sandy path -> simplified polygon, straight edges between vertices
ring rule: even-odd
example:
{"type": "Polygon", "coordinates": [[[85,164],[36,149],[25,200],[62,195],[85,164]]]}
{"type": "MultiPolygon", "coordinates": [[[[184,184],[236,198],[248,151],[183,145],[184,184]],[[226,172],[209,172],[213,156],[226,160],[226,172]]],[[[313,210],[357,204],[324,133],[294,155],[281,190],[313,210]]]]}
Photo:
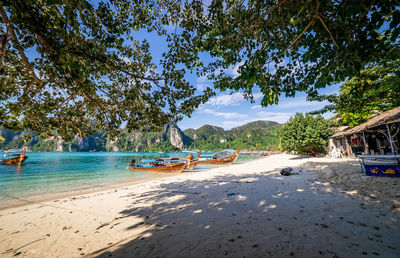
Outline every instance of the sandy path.
{"type": "MultiPolygon", "coordinates": [[[[207,171],[186,173],[176,176],[106,191],[77,196],[0,211],[0,256],[7,257],[15,255],[33,257],[80,257],[84,256],[119,257],[285,257],[356,257],[363,256],[400,257],[400,232],[398,219],[393,212],[397,207],[387,207],[385,202],[365,199],[334,186],[320,176],[323,171],[314,164],[323,163],[325,168],[338,164],[331,159],[299,159],[289,155],[276,155],[247,163],[212,169],[207,171]],[[287,177],[279,175],[279,169],[288,166],[305,168],[314,172],[298,169],[299,174],[287,177]]],[[[396,194],[384,198],[398,201],[396,194]]],[[[357,164],[353,160],[348,164],[357,164]]]]}

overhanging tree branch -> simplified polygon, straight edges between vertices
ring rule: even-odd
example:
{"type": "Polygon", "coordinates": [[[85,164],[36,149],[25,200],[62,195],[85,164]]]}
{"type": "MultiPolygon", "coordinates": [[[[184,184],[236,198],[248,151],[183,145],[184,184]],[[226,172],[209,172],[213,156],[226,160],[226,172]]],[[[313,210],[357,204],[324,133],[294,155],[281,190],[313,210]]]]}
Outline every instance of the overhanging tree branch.
{"type": "MultiPolygon", "coordinates": [[[[4,23],[6,24],[9,35],[10,33],[11,40],[14,46],[17,50],[26,68],[30,75],[33,79],[35,81],[38,83],[40,88],[44,86],[46,82],[44,82],[37,77],[26,55],[23,48],[19,42],[14,29],[4,9],[1,6],[0,11],[0,13],[2,17],[4,23]]],[[[23,95],[26,95],[30,90],[30,86],[31,88],[32,84],[28,84],[24,89],[24,91],[23,95]]]]}
{"type": "Polygon", "coordinates": [[[339,47],[333,36],[332,32],[329,29],[319,14],[316,14],[315,17],[320,20],[320,21],[323,25],[326,30],[329,34],[334,44],[338,49],[339,47]]]}
{"type": "Polygon", "coordinates": [[[3,33],[5,34],[0,34],[0,70],[4,69],[3,68],[3,60],[5,56],[6,48],[8,40],[8,33],[3,33]]]}
{"type": "Polygon", "coordinates": [[[288,50],[292,48],[293,46],[301,37],[309,28],[309,27],[313,25],[315,21],[315,18],[313,18],[307,25],[304,29],[296,38],[280,55],[278,56],[280,57],[285,54],[288,50]]]}

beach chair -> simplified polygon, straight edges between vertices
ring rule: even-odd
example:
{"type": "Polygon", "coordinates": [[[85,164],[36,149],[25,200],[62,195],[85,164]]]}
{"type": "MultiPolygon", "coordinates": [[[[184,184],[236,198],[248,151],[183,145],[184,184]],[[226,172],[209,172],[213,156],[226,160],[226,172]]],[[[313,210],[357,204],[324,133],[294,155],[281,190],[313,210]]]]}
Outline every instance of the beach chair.
{"type": "Polygon", "coordinates": [[[343,157],[340,151],[341,150],[334,148],[336,149],[332,149],[330,153],[330,155],[331,157],[336,159],[337,158],[341,158],[343,157]]]}

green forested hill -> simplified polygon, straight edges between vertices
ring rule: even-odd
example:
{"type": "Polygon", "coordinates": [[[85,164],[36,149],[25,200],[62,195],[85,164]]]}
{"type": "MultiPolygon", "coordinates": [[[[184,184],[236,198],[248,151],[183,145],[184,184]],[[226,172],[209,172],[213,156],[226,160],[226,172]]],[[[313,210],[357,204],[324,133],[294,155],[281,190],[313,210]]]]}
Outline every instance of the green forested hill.
{"type": "Polygon", "coordinates": [[[191,146],[192,149],[197,149],[215,151],[228,148],[238,149],[239,148],[250,150],[274,150],[278,149],[279,141],[279,133],[281,126],[279,123],[270,121],[255,121],[244,125],[230,129],[229,131],[219,127],[208,125],[203,126],[196,130],[192,129],[188,129],[183,132],[193,139],[191,146]]]}
{"type": "Polygon", "coordinates": [[[225,134],[225,130],[222,128],[217,126],[207,125],[203,125],[203,126],[197,129],[198,130],[192,129],[188,129],[184,130],[184,134],[194,140],[199,139],[208,139],[212,136],[224,136],[225,134]]]}
{"type": "Polygon", "coordinates": [[[268,130],[272,128],[273,127],[279,127],[280,129],[280,124],[276,122],[271,121],[259,120],[257,121],[251,122],[241,126],[233,128],[230,131],[234,134],[240,134],[246,131],[247,130],[268,130]]]}
{"type": "Polygon", "coordinates": [[[51,137],[44,139],[35,133],[27,131],[21,132],[13,132],[0,127],[0,149],[20,148],[26,146],[29,150],[38,151],[146,151],[176,151],[184,149],[197,149],[207,151],[217,151],[222,149],[231,148],[235,149],[239,148],[251,150],[272,150],[277,149],[279,142],[279,130],[281,125],[275,122],[267,121],[257,121],[229,130],[225,130],[220,127],[209,125],[205,125],[197,129],[188,129],[182,132],[179,127],[173,124],[167,124],[161,132],[129,132],[124,129],[118,137],[112,139],[103,137],[103,134],[98,134],[85,138],[76,137],[71,141],[66,142],[60,137],[51,137]]]}

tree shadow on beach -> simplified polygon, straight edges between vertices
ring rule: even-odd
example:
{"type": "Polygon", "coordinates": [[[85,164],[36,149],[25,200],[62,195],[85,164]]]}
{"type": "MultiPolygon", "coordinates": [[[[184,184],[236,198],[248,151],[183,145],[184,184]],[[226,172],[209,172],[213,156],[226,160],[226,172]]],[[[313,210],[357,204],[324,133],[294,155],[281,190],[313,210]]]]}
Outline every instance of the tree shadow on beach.
{"type": "Polygon", "coordinates": [[[305,163],[305,166],[314,167],[313,171],[318,175],[320,180],[324,182],[329,182],[344,191],[362,199],[389,204],[390,202],[394,202],[399,199],[400,195],[394,189],[399,188],[400,182],[400,178],[367,176],[362,171],[359,160],[339,160],[336,162],[319,162],[317,163],[312,161],[305,163]]]}
{"type": "MultiPolygon", "coordinates": [[[[122,230],[132,232],[132,237],[120,241],[90,254],[90,256],[107,257],[227,257],[310,256],[340,256],[359,255],[370,247],[368,242],[359,241],[358,236],[365,234],[365,225],[370,228],[369,221],[372,215],[368,210],[359,209],[359,199],[343,195],[342,206],[338,206],[337,200],[338,190],[315,179],[305,172],[287,177],[281,176],[276,170],[237,176],[229,173],[202,180],[191,180],[162,184],[154,189],[140,194],[130,194],[123,197],[132,199],[131,203],[125,210],[121,210],[119,219],[140,218],[138,222],[130,225],[122,230]],[[297,185],[300,177],[304,177],[304,183],[297,185]],[[358,245],[350,245],[351,241],[358,245]],[[332,198],[336,198],[334,203],[332,198]]],[[[382,256],[381,246],[394,243],[389,232],[386,239],[381,236],[376,244],[382,256]]],[[[389,255],[399,255],[399,249],[387,250],[389,255]]],[[[372,227],[368,237],[375,238],[372,227]]]]}
{"type": "Polygon", "coordinates": [[[308,159],[313,158],[313,156],[308,154],[300,154],[296,155],[292,155],[294,156],[289,159],[291,160],[295,160],[308,159]]]}

